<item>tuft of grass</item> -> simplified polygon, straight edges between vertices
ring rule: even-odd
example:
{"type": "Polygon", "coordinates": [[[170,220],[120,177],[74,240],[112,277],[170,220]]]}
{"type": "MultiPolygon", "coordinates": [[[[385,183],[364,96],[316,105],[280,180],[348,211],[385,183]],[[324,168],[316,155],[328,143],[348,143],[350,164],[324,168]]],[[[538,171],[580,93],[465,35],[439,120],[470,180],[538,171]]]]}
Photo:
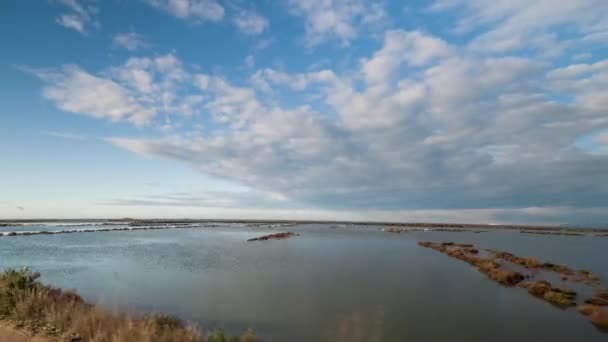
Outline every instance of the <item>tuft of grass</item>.
{"type": "Polygon", "coordinates": [[[0,319],[10,316],[12,310],[15,306],[17,302],[17,297],[21,292],[33,289],[37,286],[37,280],[40,275],[29,269],[25,268],[20,270],[10,269],[4,271],[0,276],[0,319]]]}
{"type": "Polygon", "coordinates": [[[258,338],[249,329],[240,337],[227,336],[222,330],[213,331],[208,335],[203,334],[198,328],[186,324],[176,317],[162,314],[153,314],[142,316],[116,311],[108,311],[101,307],[87,303],[74,291],[57,289],[38,282],[39,274],[29,269],[8,269],[0,273],[0,320],[10,321],[18,328],[25,329],[35,334],[74,341],[119,342],[141,341],[148,342],[259,342],[258,338]]]}

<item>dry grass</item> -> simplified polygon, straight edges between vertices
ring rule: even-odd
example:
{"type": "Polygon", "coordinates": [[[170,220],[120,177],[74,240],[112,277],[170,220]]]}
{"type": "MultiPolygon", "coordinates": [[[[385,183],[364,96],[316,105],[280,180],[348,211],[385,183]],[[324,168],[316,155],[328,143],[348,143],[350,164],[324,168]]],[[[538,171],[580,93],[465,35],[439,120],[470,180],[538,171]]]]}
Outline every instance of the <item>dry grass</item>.
{"type": "Polygon", "coordinates": [[[37,335],[47,336],[57,339],[74,341],[109,342],[128,342],[132,341],[151,342],[161,342],[165,341],[178,342],[252,342],[259,341],[250,330],[240,337],[228,337],[221,331],[215,331],[205,336],[198,328],[185,324],[175,317],[158,314],[143,316],[116,311],[109,311],[96,305],[89,304],[73,291],[64,291],[43,285],[37,281],[38,275],[24,268],[24,270],[7,270],[0,274],[0,320],[13,322],[16,327],[24,329],[37,335]]]}

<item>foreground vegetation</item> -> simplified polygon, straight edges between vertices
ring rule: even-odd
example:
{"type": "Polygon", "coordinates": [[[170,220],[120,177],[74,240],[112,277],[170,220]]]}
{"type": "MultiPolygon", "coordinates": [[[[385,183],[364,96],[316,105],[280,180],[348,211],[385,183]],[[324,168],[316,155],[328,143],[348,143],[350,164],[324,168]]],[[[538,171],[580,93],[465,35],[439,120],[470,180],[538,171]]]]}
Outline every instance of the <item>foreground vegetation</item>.
{"type": "Polygon", "coordinates": [[[25,330],[35,335],[47,337],[51,340],[65,340],[75,342],[93,341],[98,342],[156,341],[193,342],[255,342],[259,341],[250,330],[239,337],[227,337],[221,329],[206,335],[194,326],[187,325],[175,317],[157,314],[142,316],[116,311],[108,311],[98,306],[87,303],[75,292],[56,289],[38,282],[39,275],[28,269],[15,270],[8,269],[0,273],[0,321],[8,322],[17,328],[25,330]]]}

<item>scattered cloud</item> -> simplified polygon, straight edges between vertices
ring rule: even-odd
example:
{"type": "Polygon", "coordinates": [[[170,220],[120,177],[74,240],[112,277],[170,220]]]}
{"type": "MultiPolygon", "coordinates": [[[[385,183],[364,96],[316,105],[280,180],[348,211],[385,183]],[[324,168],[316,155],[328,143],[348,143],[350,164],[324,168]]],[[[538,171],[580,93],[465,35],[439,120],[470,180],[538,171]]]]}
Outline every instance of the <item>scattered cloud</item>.
{"type": "MultiPolygon", "coordinates": [[[[253,52],[244,62],[252,71],[245,79],[200,71],[208,67],[183,62],[174,54],[127,59],[125,63],[94,72],[72,64],[50,70],[30,70],[44,82],[43,96],[64,111],[155,128],[141,135],[108,137],[105,141],[138,154],[182,162],[205,174],[227,180],[253,190],[247,193],[165,194],[112,200],[111,205],[249,208],[283,208],[287,210],[333,210],[339,213],[364,211],[370,216],[383,215],[411,220],[481,220],[487,222],[512,222],[522,219],[537,222],[601,216],[608,203],[608,155],[588,152],[576,146],[579,138],[608,128],[608,61],[599,55],[573,56],[569,50],[603,39],[608,23],[601,14],[604,0],[528,1],[437,0],[429,13],[449,11],[457,17],[454,31],[445,35],[425,30],[390,29],[385,32],[378,48],[355,55],[353,62],[339,68],[331,62],[298,71],[259,65],[253,52]]],[[[351,44],[373,24],[385,19],[385,9],[361,0],[289,0],[290,13],[304,19],[308,46],[331,42],[351,44]]],[[[215,1],[176,0],[147,0],[151,4],[180,18],[202,21],[220,21],[225,13],[215,1]],[[200,12],[198,5],[215,9],[215,19],[208,17],[213,11],[200,12]]],[[[261,34],[269,25],[245,18],[241,28],[236,15],[233,23],[250,34],[261,34]]],[[[608,145],[608,135],[594,135],[594,144],[608,145]]]]}
{"type": "Polygon", "coordinates": [[[225,12],[224,7],[214,0],[145,0],[149,5],[162,10],[180,19],[188,19],[197,22],[218,22],[223,20],[225,12]]]}
{"type": "Polygon", "coordinates": [[[256,43],[255,48],[254,50],[257,52],[261,51],[269,47],[273,42],[274,41],[270,38],[265,38],[267,39],[261,39],[256,43]]]}
{"type": "Polygon", "coordinates": [[[372,83],[386,81],[389,76],[395,73],[397,67],[404,63],[414,66],[422,66],[436,58],[450,55],[450,49],[447,43],[442,40],[429,35],[424,34],[418,31],[408,32],[400,30],[395,30],[386,32],[383,48],[375,53],[373,57],[363,62],[363,71],[368,81],[372,83]]]}
{"type": "Polygon", "coordinates": [[[255,56],[251,55],[248,55],[245,59],[245,65],[250,68],[252,68],[255,64],[255,56]]]}
{"type": "Polygon", "coordinates": [[[360,34],[360,30],[370,27],[387,17],[384,8],[378,4],[370,4],[363,0],[325,0],[321,1],[313,0],[289,0],[288,3],[292,14],[303,18],[305,23],[306,41],[307,45],[314,46],[327,41],[333,40],[337,40],[347,45],[360,34]]]}
{"type": "Polygon", "coordinates": [[[257,190],[284,194],[290,199],[333,208],[408,208],[461,209],[485,207],[586,206],[605,207],[607,195],[606,176],[600,169],[608,166],[608,158],[585,154],[570,147],[578,136],[608,123],[602,107],[588,99],[600,99],[603,63],[573,67],[575,71],[552,67],[533,58],[477,56],[452,48],[438,38],[415,31],[389,31],[385,38],[384,46],[363,61],[358,70],[342,75],[326,70],[301,73],[289,73],[268,69],[258,70],[253,76],[256,87],[270,89],[269,97],[279,96],[287,89],[303,104],[286,108],[274,101],[261,101],[254,89],[234,85],[216,76],[199,75],[199,86],[205,98],[203,105],[216,123],[222,127],[209,136],[176,135],[149,139],[119,138],[110,140],[114,144],[141,154],[183,161],[204,173],[230,180],[257,190]],[[388,71],[370,67],[377,58],[390,60],[388,71]],[[394,52],[394,36],[407,47],[407,56],[394,52]],[[564,94],[576,94],[571,102],[557,101],[564,94]],[[412,69],[405,72],[398,71],[400,64],[412,69]],[[560,78],[554,85],[546,79],[560,78]],[[310,103],[311,93],[316,100],[310,103]]]}
{"type": "Polygon", "coordinates": [[[116,122],[126,120],[138,126],[143,126],[149,124],[160,115],[164,115],[164,122],[173,115],[191,116],[197,113],[197,107],[202,99],[200,95],[184,95],[178,94],[180,87],[192,77],[183,70],[181,61],[171,54],[147,58],[130,58],[125,64],[94,74],[73,65],[66,65],[59,69],[25,69],[45,82],[43,96],[54,103],[61,109],[67,112],[87,115],[97,118],[108,119],[116,122]]]}
{"type": "Polygon", "coordinates": [[[43,90],[43,96],[56,104],[58,108],[67,112],[83,114],[98,118],[105,118],[114,121],[119,121],[125,119],[137,124],[145,124],[157,113],[154,109],[145,107],[129,94],[127,89],[113,80],[93,75],[74,65],[68,65],[58,70],[48,71],[40,71],[36,75],[46,82],[47,86],[43,90]]]}
{"type": "Polygon", "coordinates": [[[484,31],[473,39],[469,45],[476,50],[494,53],[501,53],[517,50],[526,49],[546,53],[555,54],[570,46],[579,44],[608,43],[608,36],[605,31],[608,20],[604,14],[608,9],[608,2],[601,0],[572,0],[557,2],[550,0],[538,0],[533,2],[521,0],[500,0],[496,1],[474,0],[436,0],[430,8],[435,11],[458,10],[462,17],[456,24],[456,32],[470,32],[481,27],[484,31]]]}
{"type": "Polygon", "coordinates": [[[74,30],[82,34],[86,34],[89,27],[93,27],[99,30],[100,24],[96,17],[98,12],[98,8],[94,6],[92,1],[84,0],[58,0],[59,3],[67,7],[68,12],[63,13],[56,19],[57,23],[66,28],[74,30]]]}
{"type": "Polygon", "coordinates": [[[608,98],[606,95],[606,89],[608,89],[608,60],[604,60],[593,63],[583,64],[575,64],[553,70],[548,76],[549,85],[556,90],[569,95],[580,107],[590,111],[601,111],[608,107],[608,98]]]}
{"type": "Polygon", "coordinates": [[[121,47],[129,51],[136,51],[136,50],[149,47],[149,44],[147,43],[142,35],[135,32],[127,32],[121,33],[115,35],[112,39],[115,46],[121,47]]]}
{"type": "Polygon", "coordinates": [[[242,33],[246,35],[258,35],[264,32],[268,28],[269,24],[268,19],[255,12],[242,9],[238,9],[236,14],[233,17],[232,21],[235,27],[242,33]]]}

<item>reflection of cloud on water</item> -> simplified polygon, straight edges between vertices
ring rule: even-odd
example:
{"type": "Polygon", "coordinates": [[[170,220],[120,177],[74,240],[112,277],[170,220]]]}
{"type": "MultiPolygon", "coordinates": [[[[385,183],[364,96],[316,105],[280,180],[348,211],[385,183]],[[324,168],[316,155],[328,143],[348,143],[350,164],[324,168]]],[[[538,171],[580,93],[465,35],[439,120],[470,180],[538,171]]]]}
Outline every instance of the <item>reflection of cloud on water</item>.
{"type": "Polygon", "coordinates": [[[382,338],[384,326],[384,317],[385,315],[384,308],[380,306],[375,312],[369,313],[363,313],[356,311],[348,314],[340,315],[337,320],[338,324],[335,331],[329,331],[329,340],[341,342],[380,342],[382,338]]]}

